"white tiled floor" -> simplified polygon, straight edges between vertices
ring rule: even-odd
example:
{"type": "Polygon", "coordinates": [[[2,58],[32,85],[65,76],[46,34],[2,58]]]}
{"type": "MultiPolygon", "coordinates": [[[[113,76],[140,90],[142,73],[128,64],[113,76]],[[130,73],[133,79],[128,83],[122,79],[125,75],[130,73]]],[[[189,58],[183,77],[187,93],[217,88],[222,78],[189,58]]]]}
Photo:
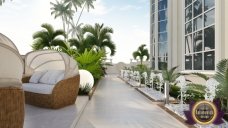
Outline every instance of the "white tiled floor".
{"type": "Polygon", "coordinates": [[[75,105],[68,106],[61,109],[54,110],[50,109],[46,109],[28,105],[25,106],[25,119],[24,128],[69,128],[74,127],[75,123],[76,122],[77,122],[81,113],[85,106],[88,102],[88,96],[78,96],[75,105]]]}
{"type": "Polygon", "coordinates": [[[129,86],[118,78],[111,77],[107,77],[101,80],[91,101],[89,102],[84,111],[75,128],[185,128],[187,127],[174,118],[144,96],[142,95],[133,88],[129,86]]]}

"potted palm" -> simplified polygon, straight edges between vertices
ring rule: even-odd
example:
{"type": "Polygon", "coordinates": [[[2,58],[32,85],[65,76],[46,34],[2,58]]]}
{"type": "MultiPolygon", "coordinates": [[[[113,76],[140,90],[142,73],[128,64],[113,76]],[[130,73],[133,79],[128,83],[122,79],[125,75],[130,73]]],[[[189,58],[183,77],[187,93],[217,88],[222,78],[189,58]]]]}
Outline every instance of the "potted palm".
{"type": "Polygon", "coordinates": [[[176,72],[176,69],[179,67],[177,66],[175,67],[174,67],[169,70],[167,68],[163,68],[162,73],[163,79],[165,83],[165,90],[166,88],[165,93],[166,91],[165,97],[166,95],[165,103],[168,104],[169,104],[169,96],[170,86],[174,85],[174,84],[176,80],[180,75],[180,73],[176,72]]]}

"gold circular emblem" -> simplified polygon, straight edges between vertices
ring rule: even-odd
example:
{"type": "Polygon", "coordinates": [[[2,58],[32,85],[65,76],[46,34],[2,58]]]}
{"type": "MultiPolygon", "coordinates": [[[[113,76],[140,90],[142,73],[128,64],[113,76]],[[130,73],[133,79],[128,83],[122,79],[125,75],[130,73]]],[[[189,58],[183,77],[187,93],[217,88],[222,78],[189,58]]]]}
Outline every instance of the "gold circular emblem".
{"type": "Polygon", "coordinates": [[[195,122],[197,122],[199,124],[203,125],[207,125],[213,123],[216,118],[218,113],[217,114],[217,109],[215,105],[211,102],[207,101],[203,100],[205,101],[200,101],[196,103],[193,107],[192,112],[192,116],[195,122]]]}

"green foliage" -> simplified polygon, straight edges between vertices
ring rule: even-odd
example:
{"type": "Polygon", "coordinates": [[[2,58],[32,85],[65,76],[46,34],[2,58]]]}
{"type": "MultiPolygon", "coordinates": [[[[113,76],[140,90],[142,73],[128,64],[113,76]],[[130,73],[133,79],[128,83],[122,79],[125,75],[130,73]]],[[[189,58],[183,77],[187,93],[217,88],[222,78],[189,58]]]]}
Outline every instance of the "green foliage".
{"type": "Polygon", "coordinates": [[[148,49],[144,48],[147,46],[144,44],[142,44],[142,45],[138,47],[138,50],[133,52],[133,54],[132,54],[134,59],[137,59],[135,58],[139,57],[141,64],[141,66],[144,58],[144,56],[146,56],[146,60],[149,60],[149,54],[148,49]]]}
{"type": "Polygon", "coordinates": [[[54,30],[53,26],[50,24],[45,23],[40,26],[44,29],[43,30],[35,32],[33,35],[33,39],[34,39],[32,46],[33,50],[37,50],[45,48],[48,48],[56,46],[60,46],[66,48],[67,48],[67,45],[64,40],[60,39],[63,38],[67,37],[66,36],[65,32],[62,30],[54,30]]]}
{"type": "Polygon", "coordinates": [[[206,75],[201,73],[195,72],[197,73],[192,73],[192,74],[204,79],[205,81],[209,80],[209,77],[206,75]]]}
{"type": "Polygon", "coordinates": [[[175,85],[171,85],[170,88],[170,93],[169,91],[170,96],[175,97],[173,98],[177,98],[180,94],[180,87],[179,87],[175,85]]]}
{"type": "Polygon", "coordinates": [[[189,83],[187,86],[188,86],[188,90],[187,90],[186,94],[190,96],[185,98],[187,99],[184,99],[188,102],[189,101],[195,101],[204,100],[205,98],[204,99],[205,91],[205,86],[204,86],[200,84],[189,83]]]}
{"type": "Polygon", "coordinates": [[[219,94],[219,96],[224,98],[228,98],[228,92],[227,94],[228,90],[228,59],[223,59],[225,60],[221,60],[217,65],[217,69],[216,73],[214,77],[220,84],[219,85],[220,90],[218,94],[219,94]]]}
{"type": "Polygon", "coordinates": [[[116,47],[114,42],[113,42],[111,38],[111,34],[113,34],[113,29],[109,27],[104,27],[104,24],[100,24],[96,23],[94,26],[90,25],[86,25],[82,28],[83,36],[85,36],[86,40],[86,42],[93,46],[93,48],[97,50],[97,51],[101,50],[105,50],[105,48],[109,48],[111,52],[111,56],[115,55],[116,51],[116,47]]]}
{"type": "Polygon", "coordinates": [[[171,70],[165,69],[163,69],[162,72],[163,79],[171,84],[172,82],[173,84],[176,80],[180,75],[180,74],[176,72],[176,69],[179,67],[177,66],[170,69],[171,70]]]}
{"type": "Polygon", "coordinates": [[[87,48],[82,54],[78,54],[75,58],[78,63],[79,67],[79,69],[84,69],[89,71],[93,76],[96,80],[102,78],[100,77],[104,75],[104,74],[102,66],[102,63],[105,57],[105,52],[103,51],[99,51],[97,52],[92,50],[88,51],[87,48]]]}
{"type": "Polygon", "coordinates": [[[87,84],[83,87],[80,87],[79,90],[78,94],[81,95],[88,95],[92,88],[91,88],[89,84],[87,84]]]}

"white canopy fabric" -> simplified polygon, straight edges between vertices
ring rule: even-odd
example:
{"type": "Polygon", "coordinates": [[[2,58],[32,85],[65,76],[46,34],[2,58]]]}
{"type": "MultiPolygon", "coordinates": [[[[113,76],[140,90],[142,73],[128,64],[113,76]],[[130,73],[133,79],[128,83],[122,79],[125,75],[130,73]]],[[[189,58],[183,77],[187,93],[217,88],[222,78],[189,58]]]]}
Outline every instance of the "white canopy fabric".
{"type": "Polygon", "coordinates": [[[13,47],[11,47],[16,45],[10,43],[13,43],[11,42],[7,42],[11,40],[4,40],[4,42],[1,35],[0,37],[0,70],[0,78],[3,79],[16,79],[20,81],[21,81],[24,69],[24,64],[22,59],[18,51],[13,47]],[[7,45],[8,44],[10,45],[7,45]]]}
{"type": "Polygon", "coordinates": [[[3,44],[4,44],[12,48],[18,52],[19,52],[17,48],[13,42],[7,37],[1,33],[0,34],[0,43],[3,44]]]}
{"type": "Polygon", "coordinates": [[[35,71],[39,71],[56,70],[64,70],[65,72],[64,80],[65,79],[66,79],[74,76],[78,74],[79,74],[78,66],[76,61],[71,57],[65,53],[52,50],[37,50],[39,51],[34,51],[26,54],[25,57],[25,75],[32,75],[35,71]]]}

